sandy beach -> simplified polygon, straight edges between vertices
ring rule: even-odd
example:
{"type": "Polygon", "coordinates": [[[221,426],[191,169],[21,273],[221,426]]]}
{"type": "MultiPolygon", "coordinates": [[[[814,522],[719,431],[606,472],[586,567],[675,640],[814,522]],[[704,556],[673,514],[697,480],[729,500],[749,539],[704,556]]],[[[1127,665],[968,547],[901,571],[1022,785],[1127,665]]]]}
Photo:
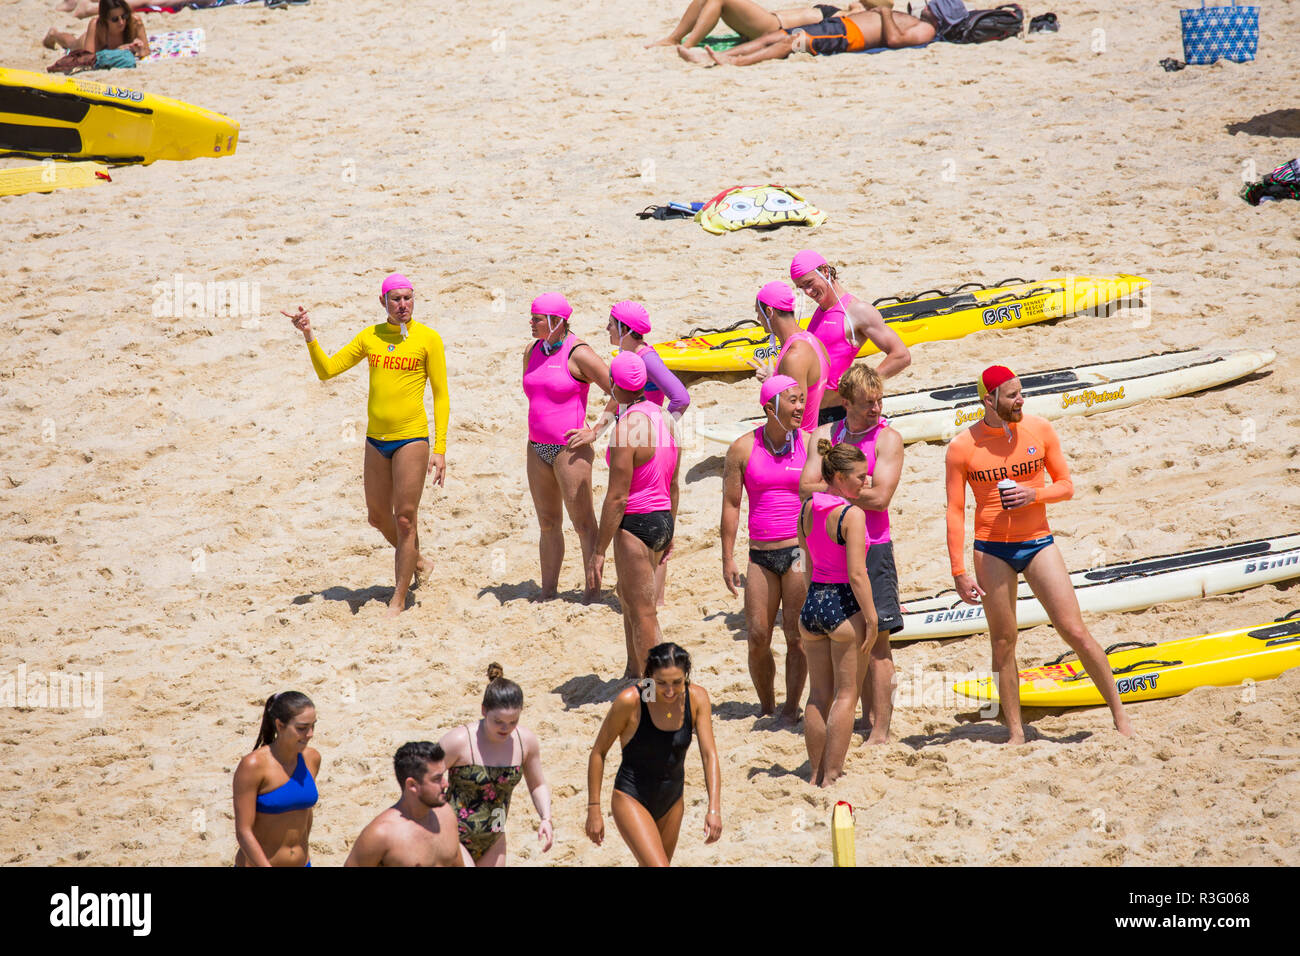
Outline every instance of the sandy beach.
{"type": "MultiPolygon", "coordinates": [[[[919,345],[890,392],[968,381],[994,361],[1027,371],[1199,346],[1275,348],[1279,357],[1264,373],[1205,393],[1057,423],[1077,492],[1048,515],[1070,568],[1300,531],[1300,441],[1296,205],[1245,205],[1237,189],[1300,152],[1294,59],[1300,4],[1265,5],[1257,61],[1163,72],[1157,60],[1182,56],[1176,3],[1059,0],[1059,32],[993,43],[701,69],[646,43],[667,34],[685,3],[621,5],[523,0],[501,21],[366,0],[318,0],[282,11],[257,7],[146,15],[149,32],[204,27],[204,55],[86,76],[184,100],[238,119],[242,137],[234,157],[116,169],[110,185],[0,199],[5,226],[0,319],[10,347],[0,378],[0,674],[101,674],[100,708],[0,707],[0,864],[229,865],[236,852],[230,782],[270,692],[296,688],[315,699],[322,766],[311,840],[313,866],[341,866],[360,828],[396,798],[392,751],[478,717],[487,664],[497,660],[528,695],[522,722],[538,734],[554,803],[556,846],[541,855],[526,790],[517,790],[507,830],[512,864],[633,865],[610,820],[602,848],[583,836],[587,752],[619,683],[624,651],[610,556],[603,603],[582,606],[579,544],[569,525],[561,600],[536,606],[538,528],[523,470],[527,414],[519,382],[531,298],[556,289],[574,305],[573,330],[608,359],[607,309],[622,298],[646,303],[657,341],[746,317],[760,284],[784,277],[794,251],[816,247],[863,299],[1004,278],[1125,272],[1150,278],[1149,307],[919,345]],[[419,533],[438,570],[403,616],[387,619],[393,551],[366,522],[361,483],[367,383],[362,367],[321,384],[283,310],[304,306],[329,352],[381,317],[378,286],[395,269],[414,280],[417,318],[443,335],[452,394],[446,487],[425,489],[419,533]],[[766,182],[792,186],[830,215],[821,228],[709,235],[693,223],[636,220],[645,205],[707,199],[729,185],[766,182]],[[177,284],[243,283],[245,304],[232,315],[175,301],[177,284]]],[[[709,691],[722,769],[723,839],[704,846],[705,791],[697,747],[688,756],[685,817],[675,865],[830,865],[830,810],[838,799],[856,806],[858,864],[1300,865],[1300,669],[1252,687],[1211,688],[1130,707],[1136,739],[1117,736],[1104,708],[1028,712],[1037,739],[1009,750],[1000,724],[969,720],[975,705],[942,692],[943,677],[989,667],[987,635],[896,646],[900,693],[889,747],[866,749],[856,733],[842,780],[825,792],[810,786],[803,736],[761,717],[747,671],[742,605],[723,588],[718,537],[724,447],[693,436],[693,427],[757,413],[755,384],[692,384],[678,521],[661,629],[694,655],[693,680],[709,691]]],[[[951,586],[943,524],[943,444],[909,445],[891,516],[902,595],[917,597],[951,586]]],[[[1300,606],[1300,583],[1086,619],[1098,641],[1169,640],[1270,621],[1300,606]]],[[[39,43],[50,25],[73,26],[51,3],[3,2],[12,31],[4,66],[41,71],[56,57],[39,43]]],[[[1020,632],[1021,666],[1054,658],[1065,646],[1049,626],[1020,632]]],[[[597,510],[608,472],[597,459],[597,510]]]]}

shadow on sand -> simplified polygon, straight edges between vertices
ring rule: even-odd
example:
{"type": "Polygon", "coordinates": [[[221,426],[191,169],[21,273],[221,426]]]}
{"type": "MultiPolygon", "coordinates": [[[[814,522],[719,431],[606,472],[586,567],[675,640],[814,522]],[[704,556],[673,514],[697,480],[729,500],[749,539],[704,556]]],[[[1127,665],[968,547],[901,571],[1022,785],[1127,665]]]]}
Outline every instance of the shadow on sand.
{"type": "Polygon", "coordinates": [[[1269,137],[1300,137],[1300,109],[1291,108],[1275,110],[1267,113],[1259,114],[1244,122],[1226,124],[1227,133],[1235,136],[1239,133],[1269,137]]]}
{"type": "Polygon", "coordinates": [[[550,692],[560,695],[567,711],[589,704],[607,703],[613,700],[621,690],[630,685],[630,680],[623,678],[604,680],[594,674],[571,678],[550,692]]]}

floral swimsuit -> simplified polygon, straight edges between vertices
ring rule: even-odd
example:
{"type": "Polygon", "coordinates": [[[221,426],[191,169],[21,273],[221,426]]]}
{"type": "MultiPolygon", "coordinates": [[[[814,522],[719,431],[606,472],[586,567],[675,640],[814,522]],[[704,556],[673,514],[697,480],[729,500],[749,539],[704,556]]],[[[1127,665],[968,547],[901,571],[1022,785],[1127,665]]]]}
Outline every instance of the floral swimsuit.
{"type": "MultiPolygon", "coordinates": [[[[460,840],[476,864],[503,834],[512,791],[522,778],[522,765],[492,767],[477,763],[450,768],[448,772],[451,803],[457,819],[460,840]]],[[[466,729],[472,760],[474,756],[473,734],[467,725],[466,729]]],[[[519,742],[521,760],[524,751],[521,738],[519,742]]]]}

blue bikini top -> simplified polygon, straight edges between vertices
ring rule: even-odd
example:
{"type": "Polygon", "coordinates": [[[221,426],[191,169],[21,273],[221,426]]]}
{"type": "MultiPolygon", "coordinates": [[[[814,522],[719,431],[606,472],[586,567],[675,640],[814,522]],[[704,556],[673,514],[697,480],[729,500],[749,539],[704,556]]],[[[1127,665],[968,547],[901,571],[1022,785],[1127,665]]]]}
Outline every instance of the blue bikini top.
{"type": "Polygon", "coordinates": [[[257,797],[256,808],[258,813],[276,814],[312,808],[318,801],[318,792],[314,780],[300,752],[293,775],[281,786],[257,797]]]}

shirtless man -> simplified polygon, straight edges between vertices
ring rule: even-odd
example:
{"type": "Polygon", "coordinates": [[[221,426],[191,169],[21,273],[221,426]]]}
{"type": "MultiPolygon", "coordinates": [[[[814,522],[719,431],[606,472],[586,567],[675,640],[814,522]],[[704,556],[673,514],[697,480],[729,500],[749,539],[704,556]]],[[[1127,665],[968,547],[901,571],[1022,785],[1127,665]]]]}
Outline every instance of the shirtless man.
{"type": "Polygon", "coordinates": [[[1020,380],[1007,367],[994,364],[984,371],[976,384],[985,409],[984,418],[956,436],[946,452],[947,540],[955,589],[964,603],[983,604],[990,634],[993,670],[997,672],[999,699],[1013,745],[1025,742],[1019,698],[1019,675],[1015,654],[1017,638],[1016,606],[1019,574],[1023,574],[1031,589],[1048,614],[1054,628],[1076,654],[1112,712],[1115,729],[1125,737],[1133,734],[1106,655],[1084,624],[1066,565],[1047,524],[1046,505],[1072,498],[1073,486],[1057,434],[1046,419],[1024,415],[1020,380]],[[976,505],[972,578],[964,564],[965,492],[969,483],[976,505]]]}
{"type": "Polygon", "coordinates": [[[402,791],[398,802],[378,815],[359,835],[344,866],[472,866],[468,852],[460,843],[456,820],[446,798],[446,772],[443,749],[438,745],[427,741],[406,743],[394,755],[394,768],[402,791]]]}
{"type": "Polygon", "coordinates": [[[678,46],[677,51],[684,60],[706,66],[721,65],[745,66],[772,59],[784,59],[792,53],[807,53],[818,56],[883,47],[896,48],[926,45],[936,38],[936,17],[927,5],[917,18],[882,5],[857,13],[832,16],[818,23],[775,30],[725,52],[678,46]]]}

